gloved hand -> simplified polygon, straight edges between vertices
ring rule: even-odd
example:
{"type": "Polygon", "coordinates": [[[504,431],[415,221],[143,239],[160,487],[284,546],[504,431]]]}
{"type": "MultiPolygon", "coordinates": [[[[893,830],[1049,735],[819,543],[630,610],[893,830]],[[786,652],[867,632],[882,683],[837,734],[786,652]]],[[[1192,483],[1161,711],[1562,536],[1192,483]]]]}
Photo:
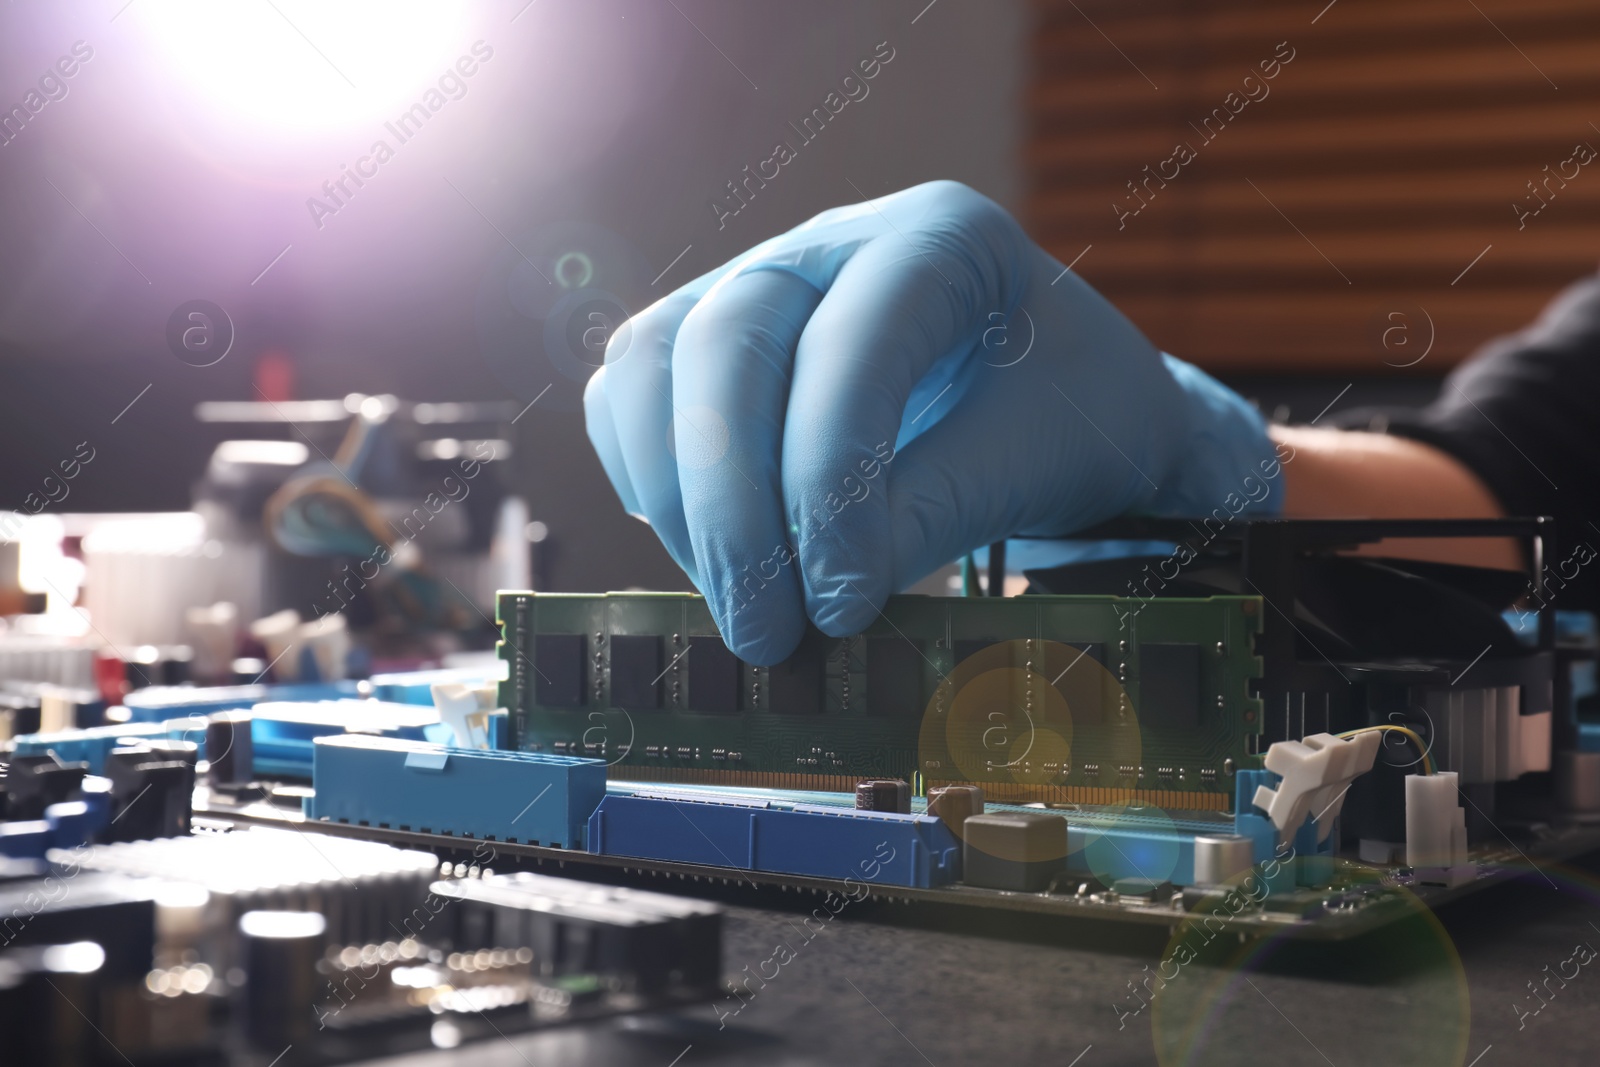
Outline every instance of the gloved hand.
{"type": "Polygon", "coordinates": [[[958,183],[931,182],[867,203],[830,210],[693,281],[634,317],[610,339],[605,365],[589,382],[585,397],[588,432],[628,512],[646,519],[707,599],[726,641],[744,660],[777,663],[796,648],[808,616],[828,635],[858,633],[874,620],[886,597],[972,549],[1015,534],[1061,535],[1121,514],[1206,515],[1259,482],[1274,454],[1262,420],[1244,401],[1193,367],[1160,353],[1106,300],[1027,238],[1015,220],[991,200],[958,183]]]}

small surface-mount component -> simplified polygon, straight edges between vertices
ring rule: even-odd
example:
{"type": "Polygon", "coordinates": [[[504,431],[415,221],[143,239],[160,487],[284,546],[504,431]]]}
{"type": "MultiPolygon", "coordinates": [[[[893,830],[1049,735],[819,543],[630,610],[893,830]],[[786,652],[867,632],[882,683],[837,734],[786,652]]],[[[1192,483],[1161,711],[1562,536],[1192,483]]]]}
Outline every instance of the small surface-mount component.
{"type": "Polygon", "coordinates": [[[1006,811],[974,816],[963,823],[964,844],[963,880],[968,884],[987,888],[1034,892],[1045,890],[1054,876],[1065,870],[1067,851],[1067,819],[1054,814],[1006,811]]]}
{"type": "Polygon", "coordinates": [[[694,635],[688,639],[688,648],[681,661],[686,673],[688,686],[687,707],[697,712],[735,715],[740,709],[740,662],[719,636],[694,635]]]}
{"type": "Polygon", "coordinates": [[[857,784],[855,792],[855,806],[858,810],[896,812],[906,814],[910,812],[910,788],[906,781],[898,779],[865,780],[857,784]]]}
{"type": "Polygon", "coordinates": [[[657,636],[614,634],[609,639],[609,696],[611,706],[627,710],[653,711],[661,707],[661,685],[663,670],[661,638],[657,636]]]}
{"type": "Polygon", "coordinates": [[[542,633],[535,636],[533,643],[533,663],[535,670],[534,690],[537,701],[542,705],[556,707],[576,707],[585,704],[585,660],[586,638],[584,634],[556,633],[542,633]]]}
{"type": "Polygon", "coordinates": [[[1141,696],[1138,710],[1141,726],[1146,729],[1168,729],[1191,730],[1200,727],[1202,706],[1200,645],[1190,643],[1142,643],[1139,648],[1141,696]]]}
{"type": "Polygon", "coordinates": [[[809,625],[799,645],[790,657],[768,669],[768,708],[780,714],[795,714],[816,715],[823,711],[826,661],[832,642],[819,631],[809,625]]]}
{"type": "Polygon", "coordinates": [[[927,655],[920,639],[895,636],[870,636],[864,640],[868,711],[870,715],[919,719],[924,713],[931,694],[926,684],[927,655]]]}
{"type": "Polygon", "coordinates": [[[1121,898],[1151,903],[1159,903],[1172,898],[1174,886],[1169,882],[1140,877],[1126,877],[1114,879],[1111,889],[1121,898]]]}

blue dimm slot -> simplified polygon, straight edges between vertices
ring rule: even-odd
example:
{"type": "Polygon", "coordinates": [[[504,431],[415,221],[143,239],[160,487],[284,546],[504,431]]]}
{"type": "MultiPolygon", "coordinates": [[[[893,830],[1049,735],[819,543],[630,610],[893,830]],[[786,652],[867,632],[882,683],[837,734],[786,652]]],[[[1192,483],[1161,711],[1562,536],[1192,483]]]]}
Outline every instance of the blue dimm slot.
{"type": "Polygon", "coordinates": [[[606,767],[602,760],[534,753],[452,748],[427,742],[353,734],[317,737],[313,745],[313,796],[306,804],[311,819],[566,848],[585,848],[587,821],[606,791],[606,767]]]}
{"type": "Polygon", "coordinates": [[[819,805],[713,799],[642,790],[631,794],[609,793],[589,820],[589,849],[597,854],[922,888],[948,884],[960,877],[960,843],[938,817],[865,811],[819,805]]]}

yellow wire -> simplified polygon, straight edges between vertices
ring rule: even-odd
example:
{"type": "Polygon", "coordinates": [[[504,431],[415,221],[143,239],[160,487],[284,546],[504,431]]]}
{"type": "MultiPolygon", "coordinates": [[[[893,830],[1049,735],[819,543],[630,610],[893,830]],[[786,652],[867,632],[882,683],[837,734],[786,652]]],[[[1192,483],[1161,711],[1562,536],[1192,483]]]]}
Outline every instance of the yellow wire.
{"type": "Polygon", "coordinates": [[[1333,736],[1346,739],[1362,734],[1374,732],[1397,732],[1409,738],[1421,754],[1425,772],[1430,775],[1437,772],[1427,744],[1422,737],[1408,727],[1392,724],[1386,724],[1355,729],[1338,733],[1333,736]]]}

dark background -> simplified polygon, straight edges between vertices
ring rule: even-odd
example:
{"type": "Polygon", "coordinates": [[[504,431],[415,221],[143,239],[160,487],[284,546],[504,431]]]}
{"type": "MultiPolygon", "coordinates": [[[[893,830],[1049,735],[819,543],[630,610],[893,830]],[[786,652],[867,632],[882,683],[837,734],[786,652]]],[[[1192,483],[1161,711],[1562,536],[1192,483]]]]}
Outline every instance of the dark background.
{"type": "MultiPolygon", "coordinates": [[[[16,4],[0,9],[0,102],[15,102],[78,39],[95,54],[0,156],[0,446],[0,505],[17,507],[54,463],[87,438],[98,451],[60,510],[182,510],[221,430],[193,420],[200,399],[251,400],[258,357],[275,351],[292,361],[298,399],[390,392],[411,400],[532,399],[546,383],[556,386],[517,422],[509,480],[551,532],[544,564],[554,589],[683,588],[683,579],[646,527],[625,517],[589,447],[577,402],[582,386],[536,351],[507,350],[481,329],[480,294],[506,284],[510,272],[552,232],[598,226],[612,234],[573,240],[618,262],[607,288],[636,309],[756,242],[863,192],[873,196],[938,176],[961,179],[1009,204],[1018,201],[1025,12],[1020,4],[943,1],[912,26],[919,5],[683,3],[642,2],[473,4],[443,58],[416,71],[416,88],[367,119],[320,130],[314,113],[286,132],[206,105],[206,90],[159,43],[170,23],[145,1],[16,4]],[[379,137],[390,120],[479,38],[494,49],[459,100],[451,100],[335,215],[315,227],[305,201],[379,137]],[[747,164],[754,164],[883,40],[896,51],[869,89],[720,232],[708,202],[747,164]],[[218,302],[236,323],[237,342],[221,363],[201,370],[176,360],[164,340],[168,317],[181,302],[199,298],[218,302]],[[689,249],[653,289],[649,282],[689,245],[689,249]],[[152,388],[112,426],[112,420],[147,384],[152,388]],[[288,244],[292,249],[252,285],[252,280],[288,244]]],[[[318,42],[331,59],[353,66],[366,46],[361,38],[318,42]]],[[[304,6],[278,6],[318,36],[304,6]]],[[[208,48],[256,47],[247,35],[208,48]]],[[[296,436],[284,427],[247,436],[296,436]]],[[[329,76],[329,94],[349,88],[329,76]]]]}
{"type": "MultiPolygon", "coordinates": [[[[0,505],[16,508],[57,460],[88,439],[97,454],[60,510],[182,510],[222,429],[194,421],[197,401],[258,399],[252,383],[265,352],[290,360],[297,399],[389,392],[411,400],[532,399],[546,383],[554,386],[514,427],[516,455],[504,472],[551,532],[542,569],[553,589],[683,588],[683,579],[646,528],[623,515],[588,445],[577,403],[582,383],[529,344],[508,344],[486,325],[484,301],[516,283],[521,258],[566,242],[594,252],[611,292],[633,309],[825,207],[939,177],[960,179],[1020,210],[1030,182],[1025,108],[1040,13],[1023,2],[749,4],[700,0],[473,5],[396,98],[372,103],[365,118],[329,122],[319,97],[275,123],[236,109],[172,50],[203,48],[226,69],[230,49],[281,49],[286,78],[324,78],[328,101],[349,90],[297,36],[263,39],[249,29],[185,41],[158,4],[15,3],[0,10],[0,100],[9,108],[78,40],[95,53],[0,155],[0,472],[0,505]],[[450,63],[481,38],[495,55],[339,212],[315,225],[306,202],[368,146],[450,63]],[[755,163],[882,41],[895,50],[863,100],[851,104],[739,214],[719,221],[709,203],[745,165],[755,163]],[[218,302],[235,322],[236,342],[220,364],[198,369],[173,358],[164,335],[172,310],[192,298],[218,302]]],[[[1354,378],[1334,372],[1305,377],[1284,369],[1234,380],[1268,410],[1308,419],[1354,378]]],[[[1339,403],[1429,395],[1430,379],[1390,374],[1359,379],[1339,403]]],[[[323,33],[318,50],[352,70],[372,60],[370,40],[323,33]]],[[[320,36],[308,9],[280,3],[283,14],[320,36]]],[[[297,436],[283,426],[249,431],[249,436],[297,436]]]]}

